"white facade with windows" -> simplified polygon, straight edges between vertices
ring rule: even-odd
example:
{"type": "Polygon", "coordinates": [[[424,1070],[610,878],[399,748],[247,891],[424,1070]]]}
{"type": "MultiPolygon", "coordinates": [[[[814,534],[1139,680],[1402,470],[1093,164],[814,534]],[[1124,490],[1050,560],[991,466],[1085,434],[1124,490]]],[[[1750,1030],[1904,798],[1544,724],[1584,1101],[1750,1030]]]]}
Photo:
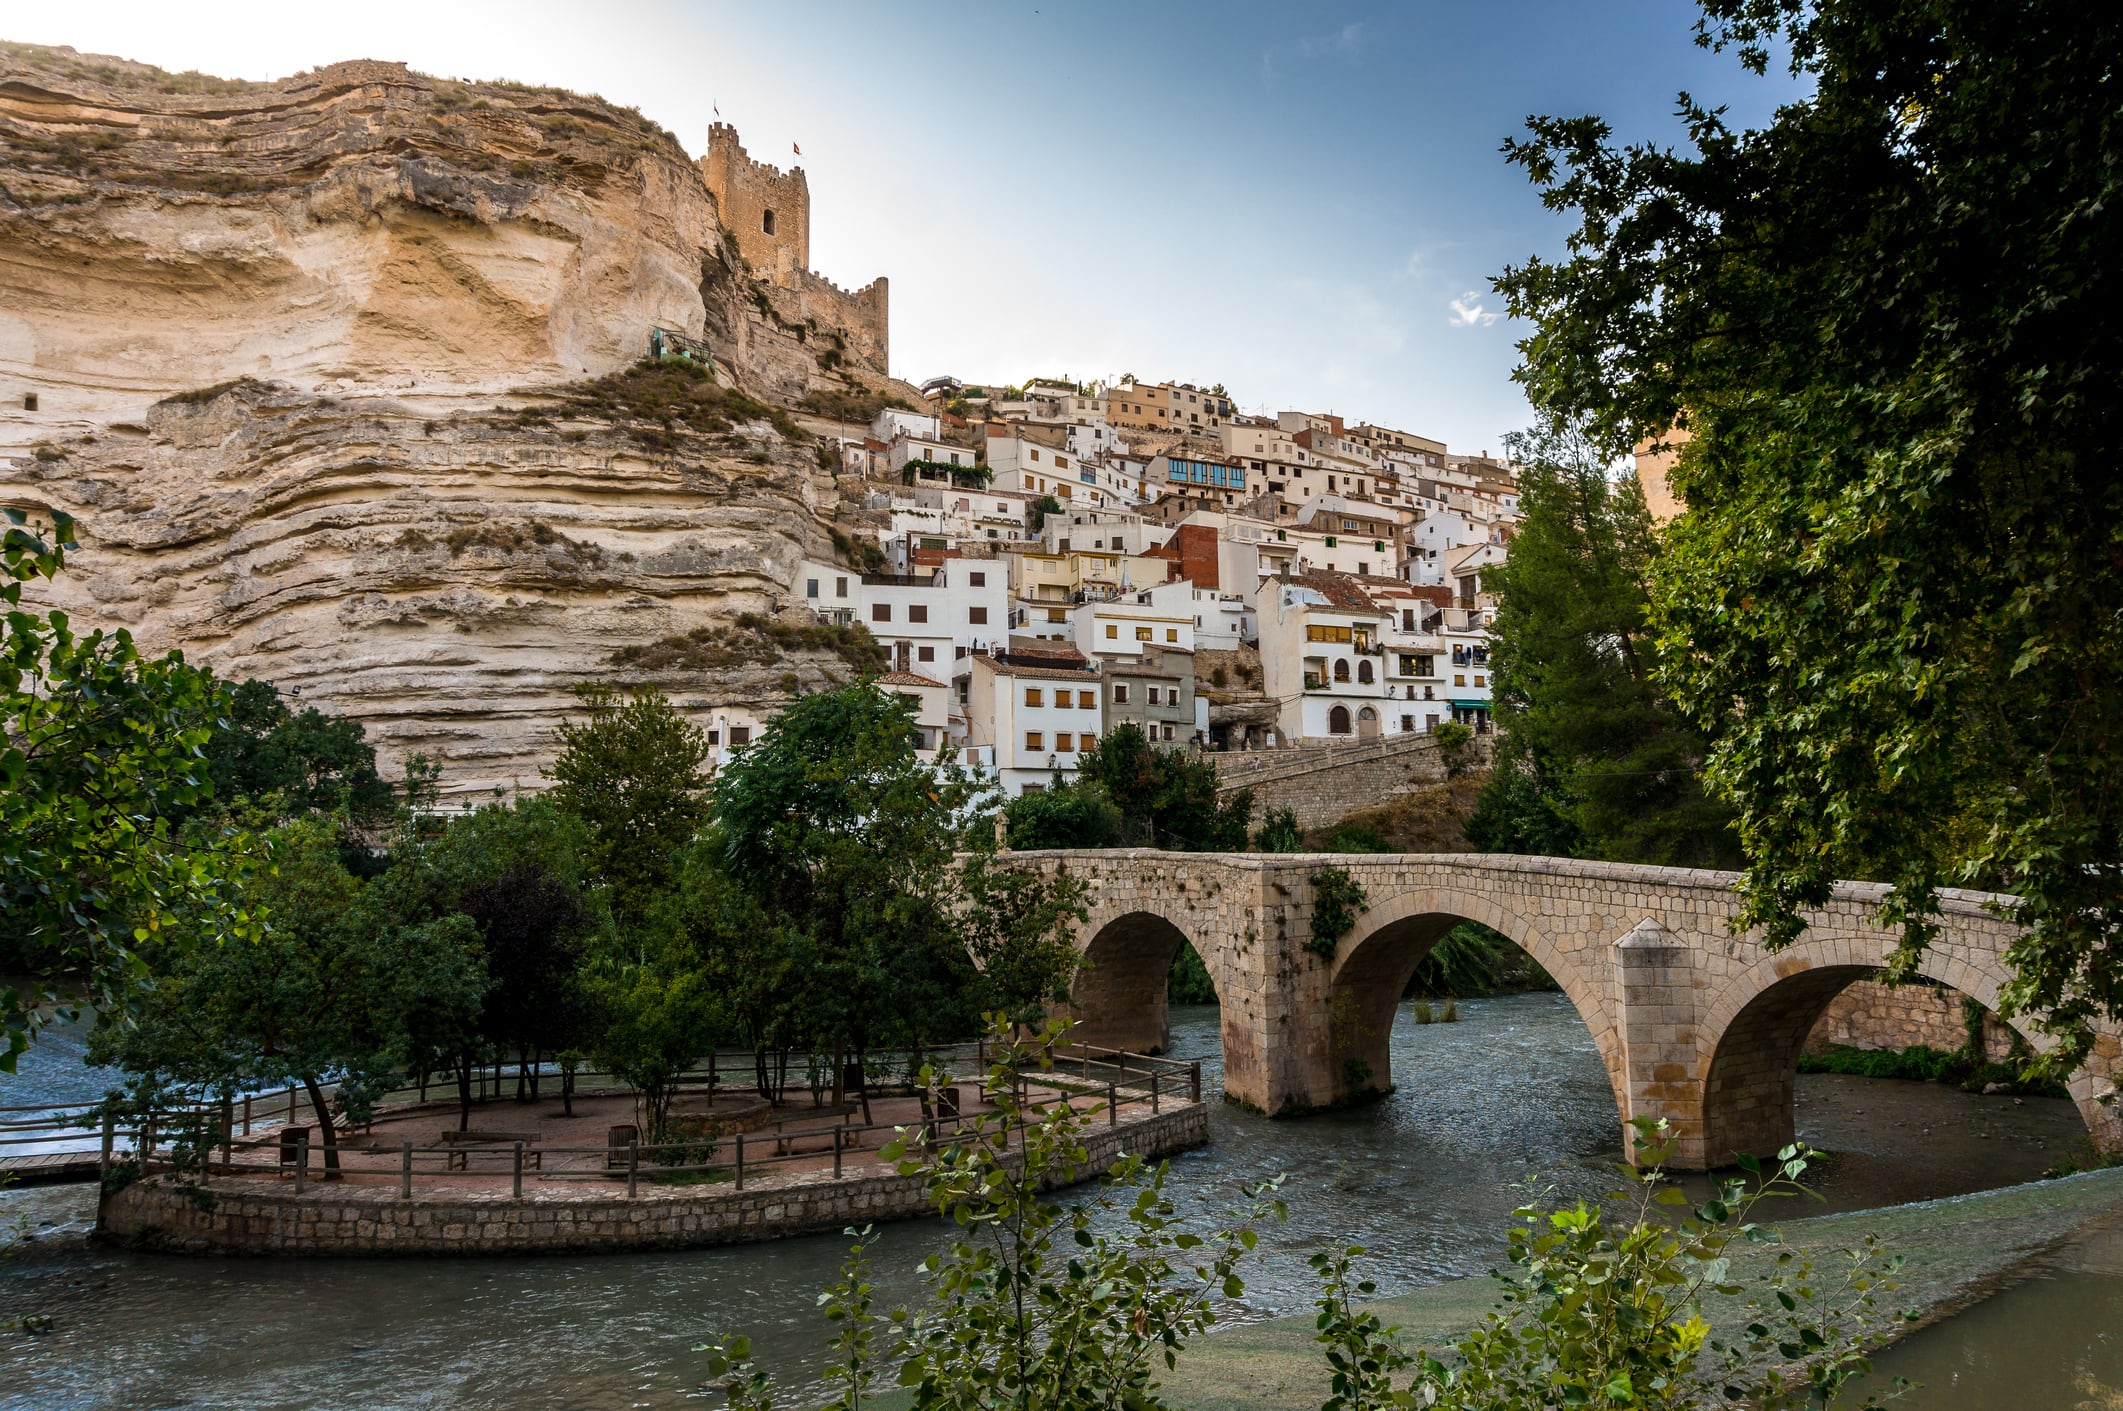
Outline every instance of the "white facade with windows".
{"type": "Polygon", "coordinates": [[[1050,788],[1057,775],[1064,781],[1074,776],[1081,754],[1095,747],[1100,736],[1102,679],[1096,668],[1074,669],[1019,664],[989,656],[973,657],[966,706],[966,763],[993,775],[1007,796],[1050,788]]]}

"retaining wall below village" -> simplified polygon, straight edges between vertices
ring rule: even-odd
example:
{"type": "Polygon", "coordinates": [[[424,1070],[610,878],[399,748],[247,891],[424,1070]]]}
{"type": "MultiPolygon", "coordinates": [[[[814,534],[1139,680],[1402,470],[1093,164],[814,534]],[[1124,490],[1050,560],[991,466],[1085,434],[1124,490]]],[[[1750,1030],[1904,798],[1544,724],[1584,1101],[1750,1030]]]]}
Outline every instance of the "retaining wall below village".
{"type": "MultiPolygon", "coordinates": [[[[482,1255],[670,1249],[756,1241],[933,1214],[925,1177],[881,1174],[835,1180],[823,1174],[739,1190],[726,1186],[657,1191],[629,1199],[592,1186],[577,1194],[542,1193],[519,1200],[502,1193],[418,1191],[408,1200],[393,1186],[312,1185],[301,1194],[271,1181],[218,1179],[196,1192],[157,1180],[139,1181],[103,1196],[99,1204],[98,1237],[169,1252],[256,1255],[482,1255]]],[[[1101,1172],[1125,1152],[1152,1158],[1203,1144],[1208,1140],[1206,1105],[1187,1102],[1113,1128],[1095,1127],[1086,1133],[1087,1175],[1101,1172]]]]}
{"type": "MultiPolygon", "coordinates": [[[[1892,987],[1861,979],[1834,997],[1809,1034],[1804,1051],[1817,1054],[1834,1044],[1863,1049],[1903,1049],[1920,1045],[1946,1052],[1959,1052],[1967,1043],[1962,993],[1946,986],[1913,984],[1892,987]]],[[[1986,1013],[1983,1023],[1985,1057],[2000,1062],[2011,1055],[2013,1034],[2009,1027],[1986,1013]]]]}
{"type": "MultiPolygon", "coordinates": [[[[1448,774],[1434,735],[1418,733],[1387,736],[1374,740],[1304,746],[1268,751],[1223,753],[1210,756],[1218,766],[1221,794],[1245,787],[1254,791],[1256,824],[1272,809],[1291,808],[1302,828],[1324,828],[1361,809],[1375,806],[1398,791],[1444,781],[1448,774]]],[[[1478,737],[1469,745],[1473,767],[1485,767],[1490,737],[1478,737]]]]}

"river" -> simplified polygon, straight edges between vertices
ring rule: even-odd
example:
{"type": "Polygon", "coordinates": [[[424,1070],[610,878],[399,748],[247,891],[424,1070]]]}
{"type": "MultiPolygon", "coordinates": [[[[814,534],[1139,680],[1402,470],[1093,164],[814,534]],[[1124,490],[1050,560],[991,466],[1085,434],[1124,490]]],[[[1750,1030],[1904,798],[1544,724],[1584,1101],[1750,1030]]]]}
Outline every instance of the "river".
{"type": "MultiPolygon", "coordinates": [[[[0,1333],[0,1407],[60,1411],[106,1408],[503,1407],[664,1407],[682,1405],[702,1370],[691,1346],[719,1329],[748,1332],[761,1360],[801,1387],[817,1372],[823,1332],[815,1292],[832,1277],[845,1241],[829,1236],[685,1253],[479,1261],[268,1261],[145,1255],[93,1247],[83,1238],[94,1207],[86,1186],[0,1193],[0,1223],[26,1219],[36,1234],[0,1272],[0,1324],[34,1311],[52,1319],[47,1336],[0,1333]]],[[[1386,1294],[1492,1268],[1511,1210],[1534,1185],[1566,1198],[1609,1190],[1619,1145],[1612,1095],[1589,1035],[1561,995],[1529,994],[1461,1002],[1459,1023],[1418,1025],[1404,1005],[1393,1033],[1394,1095],[1364,1108],[1278,1123],[1214,1104],[1211,1147],[1174,1160],[1171,1188],[1189,1208],[1232,1209],[1249,1183],[1285,1172],[1289,1221],[1264,1232],[1237,1321],[1303,1311],[1313,1294],[1305,1257],[1327,1243],[1358,1242],[1373,1250],[1368,1269],[1386,1294]]],[[[1930,1085],[1808,1075],[1799,1081],[1800,1135],[1835,1155],[1821,1173],[1819,1212],[1942,1196],[2029,1180],[2084,1137],[2076,1112],[2062,1100],[1980,1098],[1930,1085]]],[[[885,1227],[873,1258],[880,1305],[913,1298],[921,1287],[913,1266],[947,1239],[947,1227],[929,1220],[885,1227]]],[[[0,1101],[11,1105],[92,1095],[95,1086],[53,1049],[17,1080],[0,1079],[0,1101]]],[[[1204,1059],[1206,1089],[1220,1086],[1215,1009],[1175,1011],[1174,1056],[1204,1059]]]]}

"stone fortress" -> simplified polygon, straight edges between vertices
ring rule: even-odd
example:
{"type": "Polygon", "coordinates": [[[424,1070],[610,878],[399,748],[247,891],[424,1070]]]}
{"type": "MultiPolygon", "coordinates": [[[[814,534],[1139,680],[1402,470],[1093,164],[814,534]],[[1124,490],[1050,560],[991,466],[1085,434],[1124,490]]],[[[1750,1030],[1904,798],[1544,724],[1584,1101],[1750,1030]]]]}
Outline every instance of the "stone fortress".
{"type": "Polygon", "coordinates": [[[764,285],[777,313],[789,324],[815,325],[836,335],[865,363],[881,370],[888,368],[888,280],[881,276],[859,290],[847,292],[810,268],[810,198],[807,178],[801,166],[786,171],[751,159],[733,126],[718,121],[710,126],[706,153],[698,161],[698,169],[744,262],[764,285]]]}

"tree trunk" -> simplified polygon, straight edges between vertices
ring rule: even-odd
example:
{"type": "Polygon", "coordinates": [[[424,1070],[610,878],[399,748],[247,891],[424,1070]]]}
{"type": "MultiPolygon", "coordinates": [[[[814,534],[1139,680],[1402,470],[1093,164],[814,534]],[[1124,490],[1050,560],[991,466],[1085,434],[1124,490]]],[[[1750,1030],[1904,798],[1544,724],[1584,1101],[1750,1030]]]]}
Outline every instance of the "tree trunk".
{"type": "Polygon", "coordinates": [[[530,1050],[529,1074],[530,1078],[530,1099],[535,1105],[540,1099],[540,1089],[542,1062],[542,1049],[534,1045],[530,1050]]]}
{"type": "Polygon", "coordinates": [[[340,1171],[338,1155],[336,1127],[320,1083],[313,1076],[305,1075],[301,1080],[315,1111],[323,1147],[324,1179],[337,1179],[340,1171]]]}
{"type": "Polygon", "coordinates": [[[870,1102],[869,1088],[867,1078],[866,1045],[859,1043],[855,1049],[856,1062],[864,1076],[860,1088],[864,1126],[874,1125],[870,1102]]]}
{"type": "Polygon", "coordinates": [[[562,1096],[564,1117],[572,1117],[572,1098],[574,1089],[575,1073],[572,1066],[564,1064],[562,1096]]]}
{"type": "Polygon", "coordinates": [[[460,1131],[467,1131],[469,1127],[469,1116],[472,1103],[472,1070],[470,1060],[466,1058],[459,1061],[456,1071],[460,1102],[460,1131]]]}

